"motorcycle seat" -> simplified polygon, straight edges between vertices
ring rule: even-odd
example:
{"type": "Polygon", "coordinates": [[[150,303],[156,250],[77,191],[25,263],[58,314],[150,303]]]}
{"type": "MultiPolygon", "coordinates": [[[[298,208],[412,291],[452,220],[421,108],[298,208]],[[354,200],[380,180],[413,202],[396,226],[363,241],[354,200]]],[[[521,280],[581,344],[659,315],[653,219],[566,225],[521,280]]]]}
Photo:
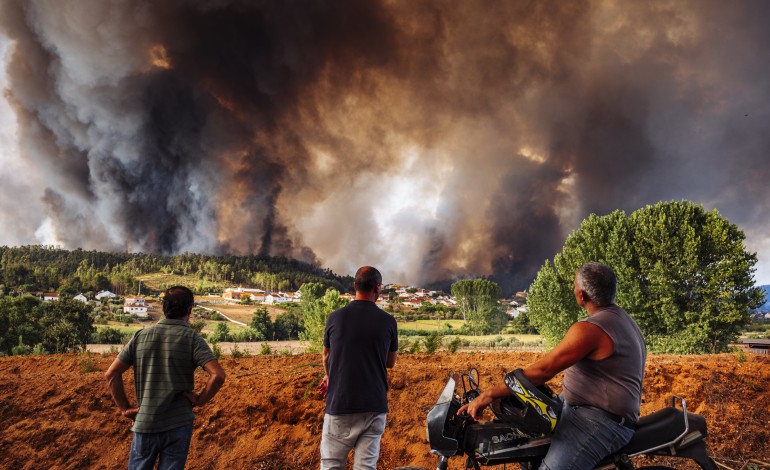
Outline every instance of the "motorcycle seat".
{"type": "MultiPolygon", "coordinates": [[[[628,455],[636,454],[674,440],[684,432],[685,427],[683,411],[673,407],[667,407],[641,418],[637,424],[637,428],[633,437],[619,452],[628,455]]],[[[706,433],[706,420],[702,415],[687,413],[689,428],[689,432],[698,431],[705,437],[706,433]]]]}

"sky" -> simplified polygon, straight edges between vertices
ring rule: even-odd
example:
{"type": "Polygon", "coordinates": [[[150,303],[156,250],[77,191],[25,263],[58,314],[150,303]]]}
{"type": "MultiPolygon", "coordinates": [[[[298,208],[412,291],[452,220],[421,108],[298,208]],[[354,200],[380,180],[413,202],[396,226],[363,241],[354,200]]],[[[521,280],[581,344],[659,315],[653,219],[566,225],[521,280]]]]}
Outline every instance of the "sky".
{"type": "Polygon", "coordinates": [[[620,209],[630,213],[651,203],[687,199],[719,212],[746,232],[746,249],[757,254],[756,281],[770,285],[770,77],[770,6],[767,2],[677,1],[632,2],[341,1],[295,7],[291,2],[199,1],[0,0],[0,216],[0,245],[47,244],[94,250],[289,256],[351,275],[363,263],[378,266],[388,281],[423,285],[464,276],[491,276],[509,289],[524,289],[546,259],[550,260],[586,216],[620,209]]]}

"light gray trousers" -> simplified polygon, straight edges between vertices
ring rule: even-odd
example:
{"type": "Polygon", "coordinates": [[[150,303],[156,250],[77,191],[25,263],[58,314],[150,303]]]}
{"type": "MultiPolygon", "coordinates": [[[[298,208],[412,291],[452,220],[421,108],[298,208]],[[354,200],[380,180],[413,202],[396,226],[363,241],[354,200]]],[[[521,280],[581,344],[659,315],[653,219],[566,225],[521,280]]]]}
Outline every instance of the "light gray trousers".
{"type": "Polygon", "coordinates": [[[354,461],[353,470],[376,470],[376,466],[379,456],[381,438],[384,432],[387,413],[356,413],[340,415],[324,415],[323,430],[321,444],[321,459],[320,466],[321,470],[345,470],[350,450],[354,448],[354,461]]]}

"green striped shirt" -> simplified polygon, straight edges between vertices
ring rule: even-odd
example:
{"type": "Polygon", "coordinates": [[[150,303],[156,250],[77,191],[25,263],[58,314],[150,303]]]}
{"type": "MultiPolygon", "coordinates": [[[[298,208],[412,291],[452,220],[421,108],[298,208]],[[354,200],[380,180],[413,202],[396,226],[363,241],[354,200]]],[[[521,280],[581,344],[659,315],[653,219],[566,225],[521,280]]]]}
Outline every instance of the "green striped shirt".
{"type": "Polygon", "coordinates": [[[162,319],[155,325],[138,331],[117,356],[121,361],[134,367],[135,389],[139,410],[132,428],[133,432],[150,433],[161,432],[190,424],[195,420],[191,404],[182,392],[194,390],[194,371],[198,366],[202,367],[215,357],[203,338],[184,320],[162,319]]]}

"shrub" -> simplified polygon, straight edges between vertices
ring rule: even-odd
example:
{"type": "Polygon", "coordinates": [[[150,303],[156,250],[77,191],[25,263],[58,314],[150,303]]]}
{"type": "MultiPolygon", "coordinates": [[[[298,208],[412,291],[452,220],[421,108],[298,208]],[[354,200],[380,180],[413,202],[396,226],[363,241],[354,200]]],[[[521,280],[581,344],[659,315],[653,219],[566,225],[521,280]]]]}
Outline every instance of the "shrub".
{"type": "Polygon", "coordinates": [[[123,338],[123,334],[120,330],[110,327],[97,329],[92,336],[92,341],[96,344],[122,344],[123,338]]]}
{"type": "Polygon", "coordinates": [[[261,356],[262,355],[270,355],[272,352],[272,350],[269,344],[265,342],[266,343],[262,343],[260,351],[261,356]]]}
{"type": "Polygon", "coordinates": [[[192,328],[199,333],[201,333],[205,325],[205,321],[203,320],[194,320],[189,322],[191,328],[192,328]]]}
{"type": "Polygon", "coordinates": [[[421,341],[419,340],[415,340],[411,345],[409,352],[411,354],[415,354],[420,352],[421,346],[421,341]]]}
{"type": "Polygon", "coordinates": [[[747,358],[743,350],[739,348],[736,353],[737,358],[738,362],[740,362],[742,363],[747,361],[747,358]]]}
{"type": "Polygon", "coordinates": [[[208,314],[209,319],[213,321],[225,321],[225,318],[217,312],[215,311],[213,311],[208,314]]]}
{"type": "Polygon", "coordinates": [[[19,340],[17,346],[12,347],[11,354],[15,356],[25,356],[30,354],[31,348],[23,343],[22,336],[19,336],[19,340]]]}
{"type": "Polygon", "coordinates": [[[209,335],[210,341],[214,342],[218,342],[222,341],[226,342],[232,339],[227,323],[218,323],[215,328],[214,332],[209,335]]]}
{"type": "Polygon", "coordinates": [[[462,345],[462,341],[460,337],[459,336],[455,336],[453,340],[448,344],[447,349],[448,349],[450,353],[455,353],[462,345]]]}
{"type": "Polygon", "coordinates": [[[250,353],[246,350],[241,351],[238,346],[237,344],[234,344],[232,349],[231,351],[231,355],[233,359],[245,357],[250,357],[250,353]]]}
{"type": "Polygon", "coordinates": [[[433,354],[438,350],[441,345],[442,341],[442,336],[438,332],[434,332],[429,335],[422,340],[425,346],[425,352],[428,354],[433,354]]]}
{"type": "Polygon", "coordinates": [[[81,367],[84,373],[88,373],[96,371],[97,369],[96,361],[94,359],[90,351],[87,351],[81,354],[80,361],[81,367]]]}
{"type": "Polygon", "coordinates": [[[213,342],[212,344],[212,348],[211,348],[214,355],[217,360],[221,359],[222,355],[222,350],[218,343],[217,342],[213,342]]]}

